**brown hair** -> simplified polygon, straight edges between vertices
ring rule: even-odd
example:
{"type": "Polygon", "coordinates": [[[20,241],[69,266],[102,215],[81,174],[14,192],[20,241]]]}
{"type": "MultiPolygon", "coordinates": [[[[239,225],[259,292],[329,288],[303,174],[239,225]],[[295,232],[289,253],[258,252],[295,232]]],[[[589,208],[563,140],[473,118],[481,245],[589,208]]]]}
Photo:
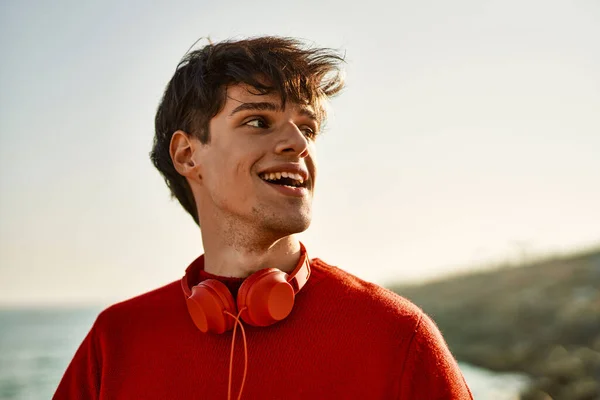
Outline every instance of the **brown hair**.
{"type": "Polygon", "coordinates": [[[188,181],[175,170],[169,151],[170,142],[174,131],[181,130],[195,136],[203,143],[210,142],[209,122],[224,106],[227,85],[243,83],[253,86],[260,93],[279,93],[284,108],[286,101],[313,105],[320,119],[324,119],[323,101],[341,90],[344,85],[339,66],[344,58],[331,49],[308,47],[296,39],[279,37],[259,37],[237,41],[225,41],[208,45],[185,55],[178,65],[175,73],[166,88],[155,117],[155,136],[150,156],[153,163],[163,176],[172,194],[199,225],[195,201],[188,181]]]}

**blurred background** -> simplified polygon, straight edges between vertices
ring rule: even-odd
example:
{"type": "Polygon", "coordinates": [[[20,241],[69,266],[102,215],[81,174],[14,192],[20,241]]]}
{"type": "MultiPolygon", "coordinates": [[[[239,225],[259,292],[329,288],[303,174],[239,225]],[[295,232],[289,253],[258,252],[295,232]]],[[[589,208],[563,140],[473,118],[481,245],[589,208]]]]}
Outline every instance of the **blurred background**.
{"type": "Polygon", "coordinates": [[[301,238],[311,253],[362,278],[391,288],[424,308],[439,324],[477,399],[600,399],[600,36],[600,4],[597,0],[563,1],[375,1],[309,0],[299,3],[256,0],[251,2],[163,1],[4,1],[0,2],[0,352],[0,399],[49,399],[67,365],[100,309],[178,279],[187,265],[203,251],[198,228],[178,204],[170,199],[168,189],[149,161],[154,114],[163,91],[181,57],[198,38],[210,36],[213,41],[266,34],[298,37],[316,45],[337,48],[346,55],[347,88],[332,104],[326,131],[317,143],[319,170],[313,225],[301,238]]]}

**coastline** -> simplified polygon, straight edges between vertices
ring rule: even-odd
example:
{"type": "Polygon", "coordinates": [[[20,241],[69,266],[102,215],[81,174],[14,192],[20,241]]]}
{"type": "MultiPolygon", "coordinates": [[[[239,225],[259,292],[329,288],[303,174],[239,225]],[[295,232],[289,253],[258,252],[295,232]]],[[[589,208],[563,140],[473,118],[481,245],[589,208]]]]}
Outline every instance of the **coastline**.
{"type": "Polygon", "coordinates": [[[522,393],[522,400],[552,399],[557,400],[588,400],[600,398],[600,247],[583,252],[517,266],[506,265],[492,270],[480,271],[413,286],[387,286],[414,302],[432,317],[442,332],[451,350],[457,359],[496,372],[524,373],[532,379],[522,393]]]}

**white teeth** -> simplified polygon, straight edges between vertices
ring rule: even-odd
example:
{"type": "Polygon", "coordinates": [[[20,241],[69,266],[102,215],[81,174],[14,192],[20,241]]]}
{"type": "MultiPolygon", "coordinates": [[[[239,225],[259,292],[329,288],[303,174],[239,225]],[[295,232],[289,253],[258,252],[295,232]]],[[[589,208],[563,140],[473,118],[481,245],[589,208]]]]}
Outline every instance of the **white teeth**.
{"type": "Polygon", "coordinates": [[[274,173],[265,173],[261,175],[261,178],[265,180],[278,180],[282,178],[287,178],[296,180],[299,185],[303,184],[304,183],[304,179],[303,178],[300,174],[296,173],[288,172],[276,172],[274,173]]]}

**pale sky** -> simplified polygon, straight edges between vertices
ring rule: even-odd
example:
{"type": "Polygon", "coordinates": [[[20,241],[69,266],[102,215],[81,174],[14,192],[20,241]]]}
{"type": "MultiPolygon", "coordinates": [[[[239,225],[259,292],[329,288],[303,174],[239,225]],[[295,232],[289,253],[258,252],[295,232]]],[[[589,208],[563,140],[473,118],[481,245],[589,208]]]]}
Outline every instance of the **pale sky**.
{"type": "Polygon", "coordinates": [[[523,250],[530,253],[567,251],[600,242],[600,3],[596,1],[367,1],[354,3],[340,0],[280,1],[11,1],[0,4],[0,305],[107,303],[125,299],[179,279],[187,265],[202,252],[199,229],[175,201],[171,201],[166,185],[149,160],[155,112],[159,99],[180,58],[199,37],[209,36],[214,40],[268,34],[298,37],[346,52],[347,88],[333,103],[326,134],[318,140],[319,175],[313,224],[301,237],[312,255],[376,283],[430,279],[478,265],[516,257],[523,250]]]}

